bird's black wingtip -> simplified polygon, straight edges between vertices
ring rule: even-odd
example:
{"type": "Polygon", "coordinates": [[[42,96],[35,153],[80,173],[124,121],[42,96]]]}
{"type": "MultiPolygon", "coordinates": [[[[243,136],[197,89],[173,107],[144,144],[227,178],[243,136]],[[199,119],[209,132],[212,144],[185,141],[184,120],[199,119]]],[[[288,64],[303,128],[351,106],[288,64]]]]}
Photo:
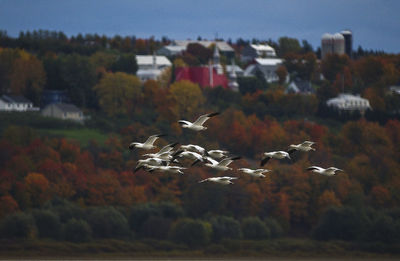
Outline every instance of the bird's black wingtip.
{"type": "Polygon", "coordinates": [[[268,160],[271,158],[267,157],[263,159],[262,158],[260,165],[261,167],[265,165],[268,161],[268,160]]]}
{"type": "Polygon", "coordinates": [[[235,156],[237,157],[232,157],[231,160],[238,160],[242,158],[241,156],[235,156]]]}
{"type": "Polygon", "coordinates": [[[176,143],[173,143],[168,146],[173,147],[174,147],[180,143],[178,142],[174,142],[176,143]]]}
{"type": "Polygon", "coordinates": [[[133,171],[135,173],[141,169],[145,167],[143,166],[138,166],[140,167],[136,167],[133,171]]]}
{"type": "Polygon", "coordinates": [[[220,114],[220,112],[214,112],[212,113],[211,113],[206,116],[211,117],[212,117],[220,114]]]}
{"type": "Polygon", "coordinates": [[[199,161],[200,163],[200,160],[198,159],[194,161],[191,165],[192,166],[196,165],[199,161]]]}

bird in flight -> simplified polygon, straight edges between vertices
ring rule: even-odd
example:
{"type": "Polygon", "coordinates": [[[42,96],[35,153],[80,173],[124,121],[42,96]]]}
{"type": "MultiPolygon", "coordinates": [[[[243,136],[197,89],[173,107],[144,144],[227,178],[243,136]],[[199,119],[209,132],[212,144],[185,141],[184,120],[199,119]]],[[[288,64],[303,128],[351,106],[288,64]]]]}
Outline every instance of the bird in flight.
{"type": "Polygon", "coordinates": [[[292,144],[289,146],[288,153],[291,154],[296,151],[303,151],[307,152],[311,150],[315,151],[315,148],[312,148],[312,145],[316,143],[315,142],[307,141],[302,142],[304,143],[298,144],[292,144]]]}
{"type": "Polygon", "coordinates": [[[330,167],[325,169],[321,167],[315,166],[310,166],[312,167],[308,167],[307,170],[310,171],[323,175],[328,176],[332,176],[336,175],[336,171],[342,171],[344,170],[333,167],[330,167]]]}
{"type": "Polygon", "coordinates": [[[263,155],[263,159],[262,157],[261,164],[259,165],[264,166],[269,160],[269,159],[273,158],[277,159],[281,159],[286,158],[291,159],[289,153],[284,151],[274,151],[272,152],[265,152],[263,155]]]}
{"type": "Polygon", "coordinates": [[[212,117],[220,114],[219,112],[216,112],[207,114],[201,116],[194,122],[193,123],[185,120],[179,120],[178,123],[180,124],[182,128],[186,128],[197,131],[205,130],[208,128],[202,125],[206,122],[206,121],[212,117]]]}
{"type": "Polygon", "coordinates": [[[160,137],[167,136],[164,134],[159,134],[155,135],[149,136],[147,140],[143,143],[137,142],[133,142],[129,145],[129,149],[132,150],[135,148],[138,148],[148,150],[155,148],[156,146],[153,145],[156,140],[160,137]]]}
{"type": "Polygon", "coordinates": [[[265,178],[264,172],[265,173],[270,172],[270,170],[266,169],[255,169],[243,168],[239,168],[238,170],[249,175],[253,177],[261,178],[265,178]]]}
{"type": "Polygon", "coordinates": [[[224,185],[233,184],[232,180],[237,179],[237,177],[232,177],[225,176],[221,177],[213,177],[207,178],[198,182],[199,183],[207,182],[212,182],[222,184],[224,185]]]}

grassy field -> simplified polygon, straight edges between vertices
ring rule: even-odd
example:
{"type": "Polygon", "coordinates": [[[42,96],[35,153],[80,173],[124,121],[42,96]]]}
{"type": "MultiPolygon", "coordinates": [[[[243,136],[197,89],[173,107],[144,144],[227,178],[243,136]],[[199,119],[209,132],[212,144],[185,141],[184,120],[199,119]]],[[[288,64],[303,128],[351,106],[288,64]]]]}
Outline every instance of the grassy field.
{"type": "Polygon", "coordinates": [[[97,142],[97,144],[101,145],[101,147],[109,136],[109,134],[107,134],[95,129],[81,128],[79,129],[38,129],[38,131],[41,135],[45,136],[54,137],[64,137],[67,139],[77,141],[80,145],[82,147],[86,147],[89,143],[89,141],[93,140],[97,142]]]}

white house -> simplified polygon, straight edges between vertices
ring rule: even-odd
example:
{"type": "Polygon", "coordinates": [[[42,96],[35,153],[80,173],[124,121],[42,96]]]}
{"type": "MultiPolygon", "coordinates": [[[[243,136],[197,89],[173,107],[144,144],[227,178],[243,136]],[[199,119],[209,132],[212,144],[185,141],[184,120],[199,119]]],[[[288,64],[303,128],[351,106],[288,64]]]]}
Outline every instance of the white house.
{"type": "Polygon", "coordinates": [[[71,120],[83,123],[84,119],[84,116],[82,112],[79,108],[72,104],[62,103],[54,103],[48,105],[44,108],[42,109],[41,114],[44,116],[53,117],[65,120],[71,120]]]}
{"type": "Polygon", "coordinates": [[[164,70],[172,66],[172,64],[167,57],[163,56],[149,55],[137,55],[136,58],[138,66],[138,70],[136,74],[142,82],[146,81],[150,79],[155,80],[162,74],[164,70]]]}
{"type": "Polygon", "coordinates": [[[277,68],[283,64],[283,59],[273,58],[255,58],[255,63],[251,64],[245,68],[243,76],[247,77],[251,76],[255,76],[257,71],[260,71],[263,75],[268,83],[275,82],[279,80],[279,78],[276,73],[277,68]]]}
{"type": "Polygon", "coordinates": [[[364,98],[362,98],[358,95],[347,94],[345,93],[341,93],[337,97],[330,99],[326,102],[327,106],[334,108],[338,110],[349,111],[359,111],[362,113],[369,109],[372,109],[368,100],[364,98]]]}
{"type": "Polygon", "coordinates": [[[24,97],[23,96],[9,95],[2,95],[0,99],[0,111],[18,111],[22,112],[27,111],[38,111],[39,109],[40,108],[34,107],[33,108],[33,103],[24,97]]]}
{"type": "Polygon", "coordinates": [[[251,61],[256,58],[261,58],[276,57],[276,54],[275,49],[270,46],[266,44],[251,44],[245,47],[244,47],[241,53],[241,61],[243,62],[247,62],[251,61]]]}

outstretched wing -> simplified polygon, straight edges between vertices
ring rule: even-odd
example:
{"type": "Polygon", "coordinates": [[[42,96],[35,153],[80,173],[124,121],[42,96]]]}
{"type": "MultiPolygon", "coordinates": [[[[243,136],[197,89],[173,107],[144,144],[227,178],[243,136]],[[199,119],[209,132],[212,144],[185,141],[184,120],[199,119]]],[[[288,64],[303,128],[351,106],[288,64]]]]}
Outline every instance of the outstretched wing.
{"type": "Polygon", "coordinates": [[[315,142],[309,141],[304,141],[302,144],[302,145],[307,146],[313,146],[311,145],[315,144],[315,142]]]}
{"type": "Polygon", "coordinates": [[[324,170],[320,167],[316,166],[312,166],[310,167],[309,167],[305,170],[324,170]]]}
{"type": "Polygon", "coordinates": [[[224,159],[218,163],[218,165],[223,166],[227,166],[235,160],[237,160],[241,158],[239,155],[238,157],[236,157],[228,158],[224,159]]]}
{"type": "Polygon", "coordinates": [[[265,158],[261,160],[260,166],[263,166],[269,161],[270,157],[265,157],[265,158]]]}
{"type": "Polygon", "coordinates": [[[172,143],[167,145],[160,149],[161,150],[157,153],[160,154],[167,153],[171,151],[178,143],[179,142],[174,142],[176,143],[172,143]]]}
{"type": "Polygon", "coordinates": [[[215,113],[206,114],[199,117],[193,124],[195,125],[202,126],[208,119],[212,117],[221,114],[218,112],[213,112],[215,113]]]}
{"type": "Polygon", "coordinates": [[[167,136],[164,134],[159,134],[150,136],[149,137],[145,142],[144,144],[147,145],[153,145],[154,142],[160,137],[167,136]]]}
{"type": "Polygon", "coordinates": [[[229,180],[238,179],[238,177],[234,177],[225,176],[217,178],[220,180],[229,180]]]}

